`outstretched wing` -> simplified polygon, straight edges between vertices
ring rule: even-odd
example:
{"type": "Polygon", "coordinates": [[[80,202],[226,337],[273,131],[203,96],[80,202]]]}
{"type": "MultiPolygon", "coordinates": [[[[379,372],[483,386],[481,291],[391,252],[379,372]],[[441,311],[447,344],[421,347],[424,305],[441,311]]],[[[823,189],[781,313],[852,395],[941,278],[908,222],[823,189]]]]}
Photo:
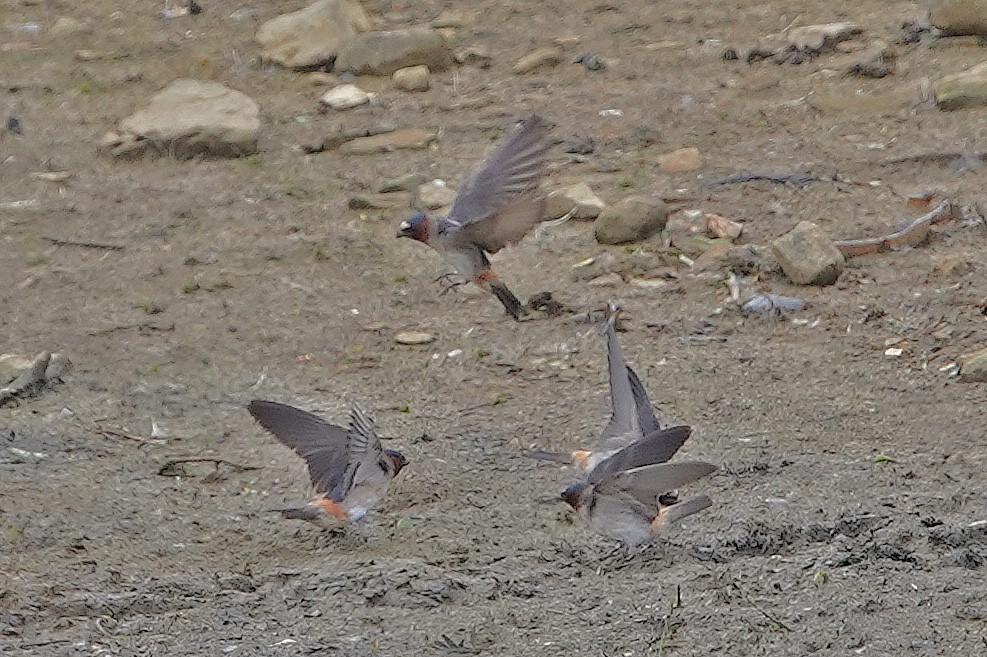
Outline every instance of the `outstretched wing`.
{"type": "Polygon", "coordinates": [[[616,335],[615,324],[617,312],[615,307],[611,306],[605,329],[612,409],[612,416],[601,436],[594,451],[599,452],[610,452],[624,448],[642,437],[642,433],[637,406],[633,392],[628,369],[624,356],[616,335]]]}
{"type": "Polygon", "coordinates": [[[625,471],[645,466],[663,463],[669,460],[691,435],[691,427],[683,425],[649,433],[642,439],[632,443],[596,465],[587,475],[587,482],[594,485],[625,471]]]}
{"type": "Polygon", "coordinates": [[[347,462],[344,473],[336,487],[331,491],[330,498],[337,503],[342,502],[353,487],[357,480],[358,472],[367,473],[360,477],[376,474],[375,470],[383,455],[383,450],[373,422],[358,405],[353,404],[351,408],[349,431],[347,433],[347,462]]]}
{"type": "Polygon", "coordinates": [[[544,201],[536,190],[544,174],[546,155],[550,145],[547,139],[549,127],[545,121],[536,115],[522,121],[479,169],[462,184],[447,219],[452,225],[458,227],[459,239],[476,244],[488,252],[495,252],[508,243],[519,240],[542,217],[544,201]]]}
{"type": "Polygon", "coordinates": [[[277,438],[283,444],[291,448],[306,461],[312,483],[317,493],[325,493],[334,489],[342,476],[348,461],[346,449],[347,443],[347,431],[342,427],[331,424],[312,414],[288,405],[262,400],[252,400],[248,406],[248,410],[258,423],[277,438]]]}
{"type": "Polygon", "coordinates": [[[646,435],[661,428],[659,420],[656,415],[654,407],[641,380],[631,366],[627,365],[626,368],[633,398],[634,398],[638,416],[638,420],[641,431],[646,435]]]}
{"type": "Polygon", "coordinates": [[[598,486],[600,492],[623,491],[644,504],[656,504],[659,495],[707,476],[717,469],[714,465],[703,462],[674,462],[644,466],[622,472],[598,486]]]}

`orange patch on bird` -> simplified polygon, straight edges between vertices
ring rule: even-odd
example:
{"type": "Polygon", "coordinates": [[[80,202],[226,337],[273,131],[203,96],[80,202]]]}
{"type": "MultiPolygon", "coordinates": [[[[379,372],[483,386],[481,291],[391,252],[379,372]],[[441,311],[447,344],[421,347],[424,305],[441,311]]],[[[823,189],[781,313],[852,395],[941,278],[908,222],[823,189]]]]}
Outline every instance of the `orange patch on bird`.
{"type": "Polygon", "coordinates": [[[312,504],[324,510],[338,520],[343,521],[348,520],[348,515],[341,505],[326,498],[321,498],[312,504]]]}
{"type": "Polygon", "coordinates": [[[581,450],[575,450],[572,454],[573,463],[581,469],[586,469],[587,461],[591,454],[591,451],[581,450]]]}
{"type": "Polygon", "coordinates": [[[476,279],[476,283],[481,286],[486,283],[494,283],[500,280],[499,276],[491,269],[487,269],[479,274],[476,279]]]}
{"type": "Polygon", "coordinates": [[[657,515],[650,525],[650,530],[652,534],[656,533],[660,530],[665,518],[668,508],[664,507],[659,510],[657,515]]]}

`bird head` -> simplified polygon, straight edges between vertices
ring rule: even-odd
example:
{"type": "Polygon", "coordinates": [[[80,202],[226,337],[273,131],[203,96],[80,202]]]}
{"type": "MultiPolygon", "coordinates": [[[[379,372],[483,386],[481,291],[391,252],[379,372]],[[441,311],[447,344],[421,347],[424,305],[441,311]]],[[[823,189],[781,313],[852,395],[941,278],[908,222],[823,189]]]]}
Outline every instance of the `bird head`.
{"type": "Polygon", "coordinates": [[[399,451],[387,449],[385,452],[386,456],[390,458],[394,466],[394,470],[393,475],[396,476],[409,462],[405,456],[399,451]]]}
{"type": "Polygon", "coordinates": [[[423,213],[417,212],[400,224],[396,237],[400,238],[403,237],[411,238],[421,242],[425,242],[427,237],[427,230],[429,217],[423,213]]]}
{"type": "Polygon", "coordinates": [[[583,505],[585,501],[585,494],[590,487],[587,483],[576,483],[571,485],[561,493],[561,499],[571,506],[573,509],[578,511],[583,505]]]}

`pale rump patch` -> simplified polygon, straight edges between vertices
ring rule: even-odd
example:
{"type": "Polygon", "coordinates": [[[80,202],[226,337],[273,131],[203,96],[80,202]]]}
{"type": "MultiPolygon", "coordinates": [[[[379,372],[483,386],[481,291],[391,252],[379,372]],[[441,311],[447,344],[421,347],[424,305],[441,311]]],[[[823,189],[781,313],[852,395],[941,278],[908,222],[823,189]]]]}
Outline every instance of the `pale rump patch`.
{"type": "Polygon", "coordinates": [[[659,532],[667,514],[669,507],[662,507],[659,511],[657,515],[650,525],[650,530],[653,535],[659,532]]]}
{"type": "Polygon", "coordinates": [[[581,469],[585,470],[587,466],[587,462],[591,454],[591,451],[581,450],[577,450],[572,452],[572,459],[574,464],[581,469]]]}
{"type": "Polygon", "coordinates": [[[340,505],[326,498],[320,498],[312,503],[313,505],[322,509],[340,521],[344,521],[348,520],[348,514],[340,505]]]}

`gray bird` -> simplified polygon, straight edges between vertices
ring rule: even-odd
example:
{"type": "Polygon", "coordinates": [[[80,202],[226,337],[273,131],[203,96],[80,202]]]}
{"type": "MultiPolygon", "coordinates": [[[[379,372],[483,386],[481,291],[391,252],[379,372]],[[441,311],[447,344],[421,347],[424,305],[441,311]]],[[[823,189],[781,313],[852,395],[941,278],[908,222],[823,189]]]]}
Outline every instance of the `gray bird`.
{"type": "Polygon", "coordinates": [[[355,404],[351,408],[349,428],[333,425],[312,414],[290,406],[269,401],[255,400],[248,405],[248,410],[258,423],[305,460],[314,490],[318,497],[305,507],[281,510],[283,517],[290,519],[301,519],[323,526],[330,526],[334,520],[340,522],[360,520],[385,497],[390,482],[409,462],[399,451],[383,449],[372,420],[355,404]]]}
{"type": "MultiPolygon", "coordinates": [[[[689,462],[657,463],[626,469],[615,463],[612,468],[607,465],[610,459],[620,459],[620,451],[587,472],[586,480],[570,485],[560,496],[598,532],[621,541],[628,547],[635,547],[652,539],[665,526],[711,506],[712,502],[708,496],[703,495],[663,507],[658,498],[664,494],[708,475],[718,469],[714,465],[702,462],[689,462]]],[[[662,451],[661,441],[657,439],[658,451],[662,451]]],[[[647,461],[642,453],[636,457],[647,461]]],[[[626,449],[638,449],[638,444],[626,449]]]]}
{"type": "Polygon", "coordinates": [[[550,145],[547,139],[549,127],[539,116],[532,116],[519,124],[480,168],[463,183],[447,217],[419,213],[414,214],[400,225],[397,236],[410,238],[430,246],[440,253],[461,276],[495,295],[514,319],[519,320],[523,310],[522,304],[493,270],[487,255],[497,252],[506,245],[519,241],[543,217],[545,199],[537,188],[544,174],[546,155],[550,145]]]}
{"type": "MultiPolygon", "coordinates": [[[[610,303],[605,330],[612,411],[611,419],[592,450],[576,450],[569,454],[539,451],[530,451],[525,454],[538,459],[573,464],[585,471],[592,470],[596,465],[616,452],[662,430],[654,407],[640,378],[627,363],[617,338],[615,325],[618,309],[610,303]]],[[[659,451],[653,446],[655,456],[662,457],[659,463],[669,460],[688,438],[692,430],[687,427],[675,427],[689,431],[670,431],[660,433],[663,449],[659,451]]]]}

